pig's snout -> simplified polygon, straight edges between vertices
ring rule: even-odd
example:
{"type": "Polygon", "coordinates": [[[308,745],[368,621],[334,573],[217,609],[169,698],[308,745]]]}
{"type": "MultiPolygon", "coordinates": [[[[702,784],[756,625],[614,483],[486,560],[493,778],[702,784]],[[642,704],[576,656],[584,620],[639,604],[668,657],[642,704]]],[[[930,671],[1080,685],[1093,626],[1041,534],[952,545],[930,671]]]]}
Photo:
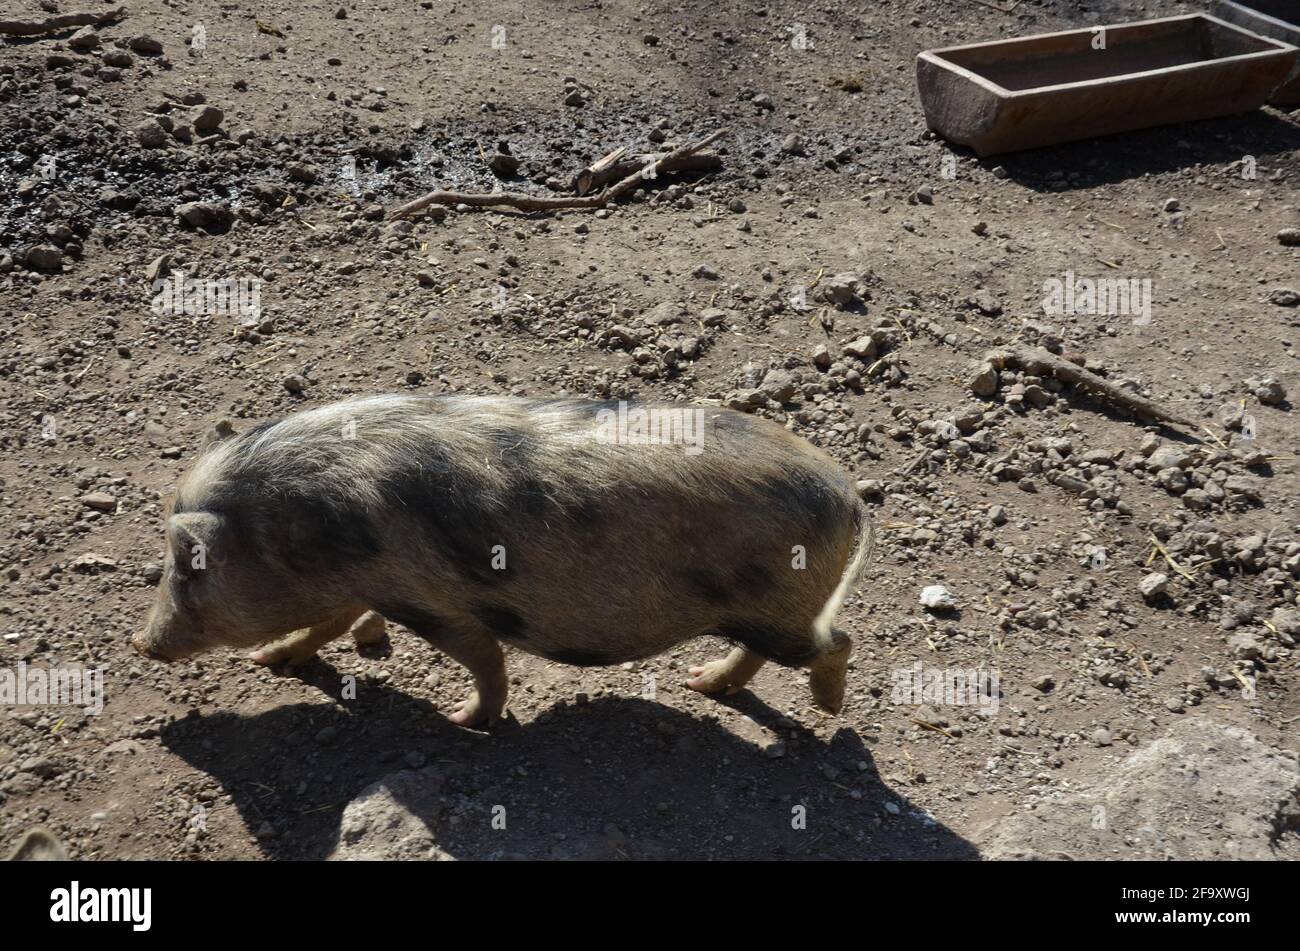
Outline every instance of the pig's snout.
{"type": "Polygon", "coordinates": [[[170,662],[172,659],[160,651],[151,641],[148,630],[135,635],[131,640],[132,647],[143,656],[151,660],[166,662],[170,662]]]}

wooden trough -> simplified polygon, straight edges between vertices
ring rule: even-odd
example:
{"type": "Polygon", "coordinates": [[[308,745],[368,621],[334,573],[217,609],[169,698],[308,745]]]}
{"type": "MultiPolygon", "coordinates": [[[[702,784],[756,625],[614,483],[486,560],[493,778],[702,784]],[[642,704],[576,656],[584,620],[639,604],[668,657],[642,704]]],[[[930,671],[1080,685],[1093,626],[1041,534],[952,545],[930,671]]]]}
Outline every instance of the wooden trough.
{"type": "MultiPolygon", "coordinates": [[[[1300,48],[1300,0],[1249,0],[1243,3],[1230,0],[1212,0],[1211,12],[1223,20],[1247,29],[1256,34],[1273,38],[1300,48]]],[[[1300,60],[1288,75],[1271,94],[1268,100],[1274,106],[1288,107],[1300,104],[1300,60]]]]}
{"type": "Polygon", "coordinates": [[[1242,113],[1257,109],[1294,67],[1300,50],[1277,40],[1260,36],[1211,16],[1194,14],[931,50],[920,53],[916,64],[920,95],[928,126],[948,140],[971,147],[981,157],[1162,125],[1242,113]]]}

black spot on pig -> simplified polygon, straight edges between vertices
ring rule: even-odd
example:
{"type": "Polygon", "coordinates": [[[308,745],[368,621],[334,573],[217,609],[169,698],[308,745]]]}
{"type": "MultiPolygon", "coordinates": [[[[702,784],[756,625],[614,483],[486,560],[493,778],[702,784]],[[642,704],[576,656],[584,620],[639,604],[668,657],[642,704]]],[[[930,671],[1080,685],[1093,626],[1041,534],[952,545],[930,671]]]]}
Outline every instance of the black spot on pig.
{"type": "Polygon", "coordinates": [[[763,565],[751,563],[743,566],[728,575],[708,567],[697,567],[689,569],[682,573],[683,584],[687,591],[713,605],[724,605],[734,603],[741,599],[750,600],[763,595],[772,588],[773,580],[771,574],[763,565]]]}
{"type": "Polygon", "coordinates": [[[548,483],[531,476],[523,476],[512,482],[505,498],[504,506],[510,511],[524,517],[535,518],[543,517],[552,512],[556,506],[553,496],[553,489],[548,483]]]}
{"type": "Polygon", "coordinates": [[[519,614],[509,607],[498,605],[480,603],[473,607],[473,614],[495,636],[502,639],[515,640],[526,639],[527,624],[519,614]]]}
{"type": "Polygon", "coordinates": [[[765,477],[759,484],[760,491],[783,511],[801,520],[821,537],[838,527],[855,520],[856,512],[849,502],[844,490],[820,474],[796,467],[792,467],[778,475],[765,477]]]}
{"type": "Polygon", "coordinates": [[[285,500],[279,507],[279,517],[271,516],[284,532],[285,541],[281,547],[281,555],[290,568],[300,572],[333,571],[362,563],[380,554],[380,545],[366,512],[357,510],[340,510],[320,499],[298,497],[285,500]]]}
{"type": "Polygon", "coordinates": [[[751,598],[758,597],[771,589],[773,582],[771,574],[766,567],[757,563],[748,563],[735,571],[734,580],[735,587],[741,595],[751,598]]]}
{"type": "Polygon", "coordinates": [[[811,629],[796,631],[767,625],[747,620],[727,620],[719,625],[717,633],[721,636],[736,642],[756,653],[781,665],[791,667],[802,667],[811,662],[818,654],[811,629]]]}
{"type": "Polygon", "coordinates": [[[248,552],[266,557],[299,574],[327,573],[363,563],[379,554],[381,547],[373,525],[364,511],[336,508],[328,499],[298,495],[287,496],[270,485],[266,479],[249,477],[223,484],[205,506],[208,510],[224,515],[238,546],[248,552]]]}
{"type": "Polygon", "coordinates": [[[494,547],[505,546],[508,553],[511,534],[510,513],[482,482],[456,464],[442,448],[434,447],[423,453],[417,465],[388,474],[381,480],[381,489],[397,508],[411,518],[452,568],[468,581],[484,585],[498,585],[511,576],[509,560],[503,569],[493,569],[494,547]]]}
{"type": "Polygon", "coordinates": [[[682,582],[687,592],[711,604],[718,605],[729,603],[733,595],[719,573],[709,568],[691,568],[681,573],[682,582]]]}

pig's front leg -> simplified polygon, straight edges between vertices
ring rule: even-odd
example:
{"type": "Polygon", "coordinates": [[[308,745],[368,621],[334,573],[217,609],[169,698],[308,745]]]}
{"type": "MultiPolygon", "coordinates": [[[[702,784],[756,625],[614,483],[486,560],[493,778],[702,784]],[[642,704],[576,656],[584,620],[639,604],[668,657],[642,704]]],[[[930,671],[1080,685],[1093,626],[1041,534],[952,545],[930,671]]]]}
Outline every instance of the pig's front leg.
{"type": "Polygon", "coordinates": [[[423,625],[411,629],[440,651],[467,668],[474,678],[475,689],[469,698],[459,703],[449,719],[458,725],[470,727],[487,726],[501,718],[504,713],[508,691],[503,652],[498,641],[484,629],[466,622],[458,623],[444,622],[436,625],[423,625]]]}
{"type": "MultiPolygon", "coordinates": [[[[310,660],[327,643],[347,633],[352,624],[366,610],[362,607],[347,609],[329,620],[300,631],[296,631],[278,641],[260,648],[249,655],[256,663],[268,666],[281,663],[296,665],[310,660]]],[[[382,619],[380,619],[380,636],[382,636],[382,619]]]]}
{"type": "Polygon", "coordinates": [[[732,694],[743,688],[765,662],[764,658],[757,654],[744,648],[737,647],[725,658],[709,662],[701,666],[692,667],[688,670],[693,676],[685,685],[691,689],[707,694],[732,694]]]}

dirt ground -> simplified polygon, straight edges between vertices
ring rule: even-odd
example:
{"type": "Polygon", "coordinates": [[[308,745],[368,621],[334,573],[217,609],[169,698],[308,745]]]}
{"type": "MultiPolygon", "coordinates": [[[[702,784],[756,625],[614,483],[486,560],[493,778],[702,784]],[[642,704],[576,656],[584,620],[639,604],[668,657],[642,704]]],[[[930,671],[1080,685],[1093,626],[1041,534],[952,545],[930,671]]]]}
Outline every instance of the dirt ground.
{"type": "MultiPolygon", "coordinates": [[[[558,2],[127,0],[127,15],[74,42],[72,32],[0,44],[0,667],[103,667],[104,710],[16,706],[0,710],[0,848],[44,824],[79,858],[322,858],[332,853],[346,804],[381,777],[436,766],[444,777],[431,835],[452,858],[979,858],[1008,816],[1050,813],[1064,792],[1104,782],[1121,761],[1189,717],[1245,728],[1265,745],[1296,753],[1300,519],[1296,465],[1300,252],[1277,235],[1300,226],[1300,115],[1274,109],[983,160],[928,133],[915,89],[914,56],[925,48],[1194,10],[1194,5],[1026,0],[1008,14],[977,0],[882,0],[871,4],[558,2]],[[576,669],[510,651],[511,718],[486,732],[459,730],[444,717],[469,690],[468,674],[395,623],[378,651],[338,641],[300,669],[263,669],[233,650],[163,667],[129,648],[155,596],[167,498],[218,418],[240,429],[354,393],[454,392],[722,401],[779,420],[826,450],[856,478],[880,529],[875,563],[839,621],[856,642],[845,711],[831,718],[810,707],[806,672],[767,665],[745,692],[719,701],[684,689],[685,670],[728,646],[699,640],[635,666],[576,669]],[[648,153],[722,129],[722,171],[662,182],[606,210],[537,214],[465,209],[394,222],[384,212],[435,187],[564,192],[574,172],[617,147],[648,153]],[[1081,389],[1003,369],[996,392],[972,392],[986,351],[1043,344],[1193,420],[1163,429],[1081,389]],[[1151,281],[1150,315],[1044,313],[1044,286],[1067,275],[1151,281]],[[921,667],[997,672],[998,712],[898,696],[895,679],[921,667]],[[260,314],[159,312],[156,282],[173,274],[258,287],[260,314]],[[946,586],[958,607],[935,612],[918,601],[925,586],[946,586]],[[488,161],[500,151],[523,163],[502,182],[488,161]]],[[[1278,802],[1271,854],[1300,855],[1295,818],[1278,802]]],[[[0,20],[45,17],[36,0],[0,0],[0,20]]],[[[1108,839],[1107,857],[1151,854],[1137,833],[1108,839]]],[[[1088,854],[1064,824],[1056,854],[1088,854]]],[[[1219,841],[1235,835],[1211,814],[1200,832],[1219,841]]],[[[60,0],[62,11],[112,7],[60,0]]]]}

